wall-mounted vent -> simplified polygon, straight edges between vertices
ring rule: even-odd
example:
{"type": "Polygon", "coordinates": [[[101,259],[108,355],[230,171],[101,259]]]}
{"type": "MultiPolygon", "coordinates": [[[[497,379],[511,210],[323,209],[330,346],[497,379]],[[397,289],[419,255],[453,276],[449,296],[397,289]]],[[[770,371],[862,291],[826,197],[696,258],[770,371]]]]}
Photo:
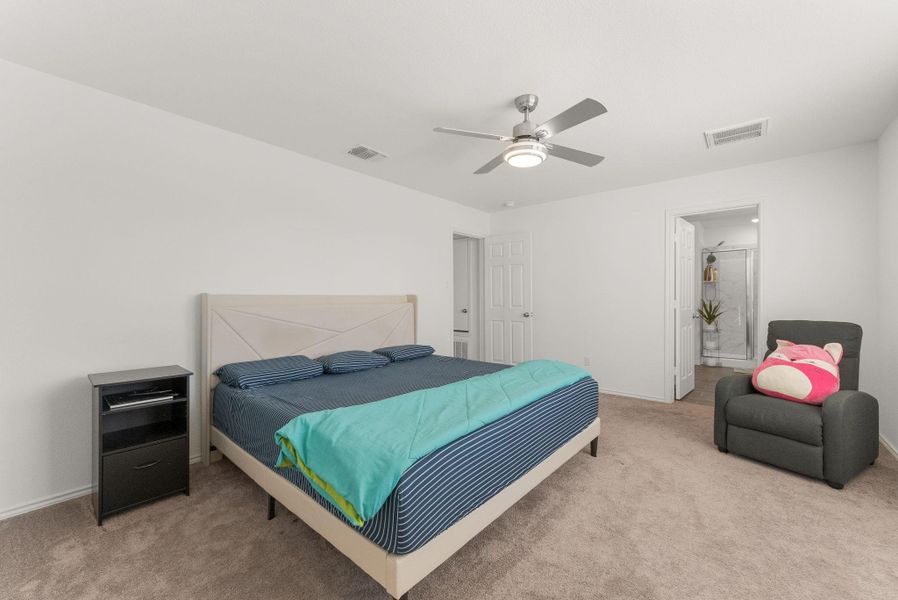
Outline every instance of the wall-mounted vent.
{"type": "Polygon", "coordinates": [[[723,145],[766,136],[768,128],[768,118],[704,132],[705,139],[708,149],[723,145]]]}
{"type": "Polygon", "coordinates": [[[461,358],[468,359],[468,344],[467,340],[460,340],[456,339],[454,342],[454,350],[453,354],[455,358],[461,358]]]}
{"type": "Polygon", "coordinates": [[[377,160],[389,157],[387,155],[369,147],[359,145],[349,149],[347,153],[363,160],[377,160]]]}

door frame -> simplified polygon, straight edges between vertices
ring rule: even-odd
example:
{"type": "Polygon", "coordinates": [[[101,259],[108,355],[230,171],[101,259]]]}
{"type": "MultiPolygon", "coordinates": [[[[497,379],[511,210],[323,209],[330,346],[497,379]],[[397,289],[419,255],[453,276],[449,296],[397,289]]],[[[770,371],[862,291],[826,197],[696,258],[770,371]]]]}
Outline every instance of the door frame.
{"type": "Polygon", "coordinates": [[[759,220],[758,229],[757,258],[758,262],[758,285],[755,291],[758,300],[757,329],[754,342],[756,358],[761,350],[761,340],[766,341],[766,335],[761,334],[761,325],[767,322],[764,289],[766,271],[765,232],[766,196],[748,196],[679,208],[670,208],[665,211],[665,255],[664,332],[664,362],[663,401],[669,403],[675,402],[675,379],[676,375],[675,354],[676,331],[674,310],[676,310],[674,299],[675,272],[674,229],[676,219],[702,214],[756,207],[759,220]]]}
{"type": "Polygon", "coordinates": [[[483,286],[484,254],[484,241],[487,236],[483,234],[475,234],[453,229],[450,238],[450,267],[448,283],[448,296],[450,300],[448,329],[452,334],[451,342],[454,348],[454,340],[455,336],[454,329],[454,277],[455,273],[454,252],[454,243],[456,234],[477,241],[478,254],[477,265],[478,273],[476,293],[472,292],[473,298],[472,306],[476,304],[476,318],[475,323],[477,344],[477,360],[483,361],[485,353],[484,330],[484,300],[485,296],[483,286]]]}

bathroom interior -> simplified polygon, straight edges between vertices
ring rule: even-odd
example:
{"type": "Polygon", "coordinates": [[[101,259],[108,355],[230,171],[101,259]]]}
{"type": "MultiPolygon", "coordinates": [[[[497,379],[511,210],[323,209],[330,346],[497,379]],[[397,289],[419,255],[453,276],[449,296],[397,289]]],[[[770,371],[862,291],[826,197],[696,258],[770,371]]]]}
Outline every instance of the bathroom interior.
{"type": "Polygon", "coordinates": [[[706,367],[722,367],[751,371],[756,365],[761,341],[758,337],[758,244],[759,218],[757,206],[735,210],[707,213],[683,217],[695,226],[696,244],[696,311],[700,327],[696,327],[697,364],[706,367]]]}

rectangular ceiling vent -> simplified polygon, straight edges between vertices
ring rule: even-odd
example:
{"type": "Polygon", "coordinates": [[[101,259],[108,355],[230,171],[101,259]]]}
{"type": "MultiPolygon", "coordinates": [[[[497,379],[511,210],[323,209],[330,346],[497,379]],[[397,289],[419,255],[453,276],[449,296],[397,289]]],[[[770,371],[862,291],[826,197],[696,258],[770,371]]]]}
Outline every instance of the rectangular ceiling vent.
{"type": "Polygon", "coordinates": [[[377,160],[389,157],[387,155],[371,148],[362,145],[358,145],[348,150],[348,154],[364,160],[377,160]]]}
{"type": "Polygon", "coordinates": [[[766,136],[768,128],[768,123],[769,119],[765,118],[750,122],[704,132],[705,139],[708,149],[723,145],[766,136]]]}

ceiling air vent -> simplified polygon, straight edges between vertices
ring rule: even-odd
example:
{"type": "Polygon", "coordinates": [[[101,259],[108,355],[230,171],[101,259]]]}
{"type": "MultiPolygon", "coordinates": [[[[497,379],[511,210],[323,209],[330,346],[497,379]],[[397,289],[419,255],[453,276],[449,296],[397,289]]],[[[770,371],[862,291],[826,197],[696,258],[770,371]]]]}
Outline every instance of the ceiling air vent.
{"type": "Polygon", "coordinates": [[[348,154],[364,160],[370,160],[386,158],[388,157],[387,155],[371,148],[362,145],[358,145],[348,150],[348,154]]]}
{"type": "Polygon", "coordinates": [[[766,136],[768,127],[768,119],[764,118],[759,120],[703,132],[708,149],[718,146],[751,139],[766,136]]]}

